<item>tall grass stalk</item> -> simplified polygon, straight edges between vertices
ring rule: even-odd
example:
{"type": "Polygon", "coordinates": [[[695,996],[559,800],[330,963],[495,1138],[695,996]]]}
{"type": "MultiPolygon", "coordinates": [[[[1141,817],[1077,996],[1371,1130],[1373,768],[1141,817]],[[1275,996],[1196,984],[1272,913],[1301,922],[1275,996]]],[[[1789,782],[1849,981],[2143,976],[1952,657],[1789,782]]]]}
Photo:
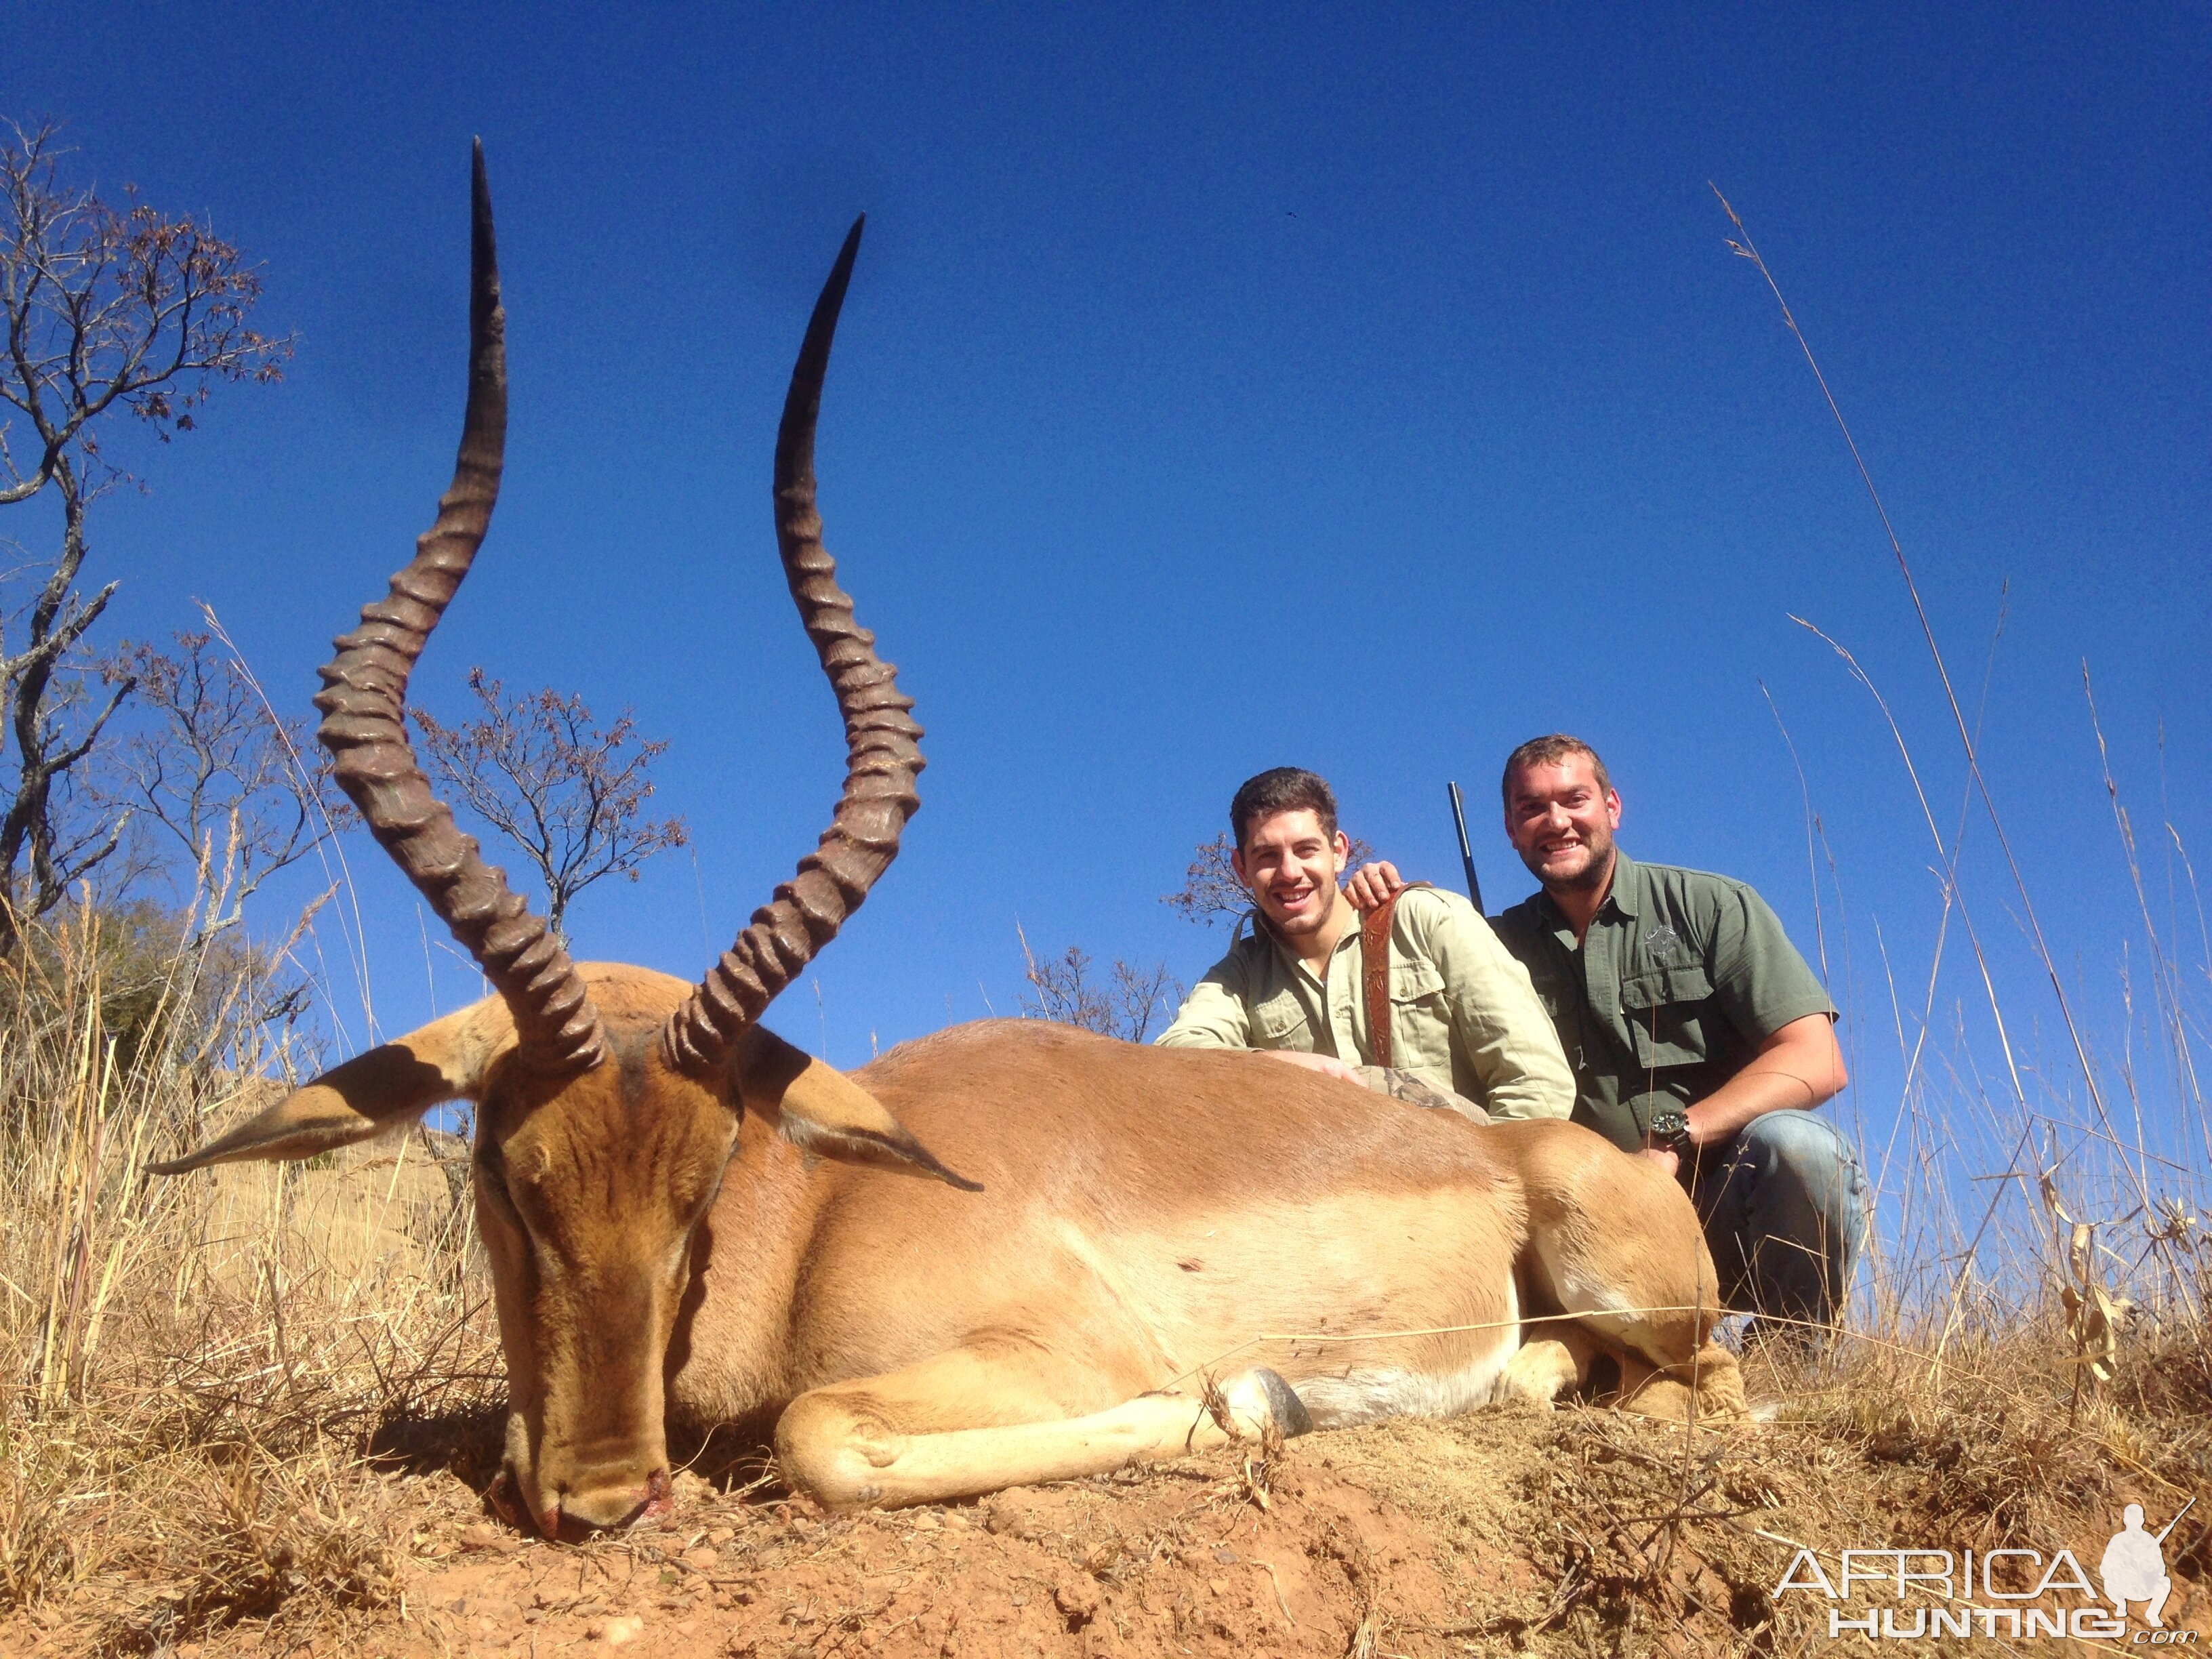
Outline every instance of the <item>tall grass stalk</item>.
{"type": "MultiPolygon", "coordinates": [[[[2115,1040],[2133,1134],[2116,1117],[2078,1000],[2059,968],[1980,757],[1988,690],[1971,724],[1898,532],[1808,339],[1740,215],[1716,185],[1713,191],[1737,234],[1729,246],[1759,273],[1804,359],[1875,512],[1936,672],[1965,764],[1964,799],[1956,830],[1944,836],[1917,758],[1889,702],[1850,649],[1803,618],[1795,618],[1832,647],[1872,698],[1892,737],[1936,852],[1939,912],[1915,1030],[1909,1032],[1893,971],[1887,975],[1903,1066],[1887,1146],[1873,1169],[1886,1228],[1862,1298],[1862,1328],[1881,1336],[1886,1351],[1924,1352],[1932,1388],[1942,1389],[1946,1358],[1962,1342],[2044,1333],[2078,1408],[2084,1379],[2108,1375],[2109,1322],[2132,1311],[2156,1340],[2162,1330],[2190,1344],[2203,1370],[2208,1239],[2198,1202],[2211,1146],[2195,1047],[2206,1033],[2203,1009],[2172,951],[2177,929],[2160,935],[2144,884],[2135,832],[2112,775],[2103,731],[2089,695],[2091,722],[2150,959],[2151,1006],[2140,1006],[2123,957],[2115,1040]],[[2070,1051],[2086,1119],[2071,1091],[2022,1047],[2024,1024],[2009,1012],[1985,940],[1963,893],[1961,866],[1970,809],[1978,799],[1994,834],[2017,903],[2015,917],[2046,981],[2070,1051]],[[1934,1051],[1945,951],[1954,912],[1968,942],[2009,1097],[2000,1111],[1984,1087],[1960,1009],[1944,1052],[1934,1051]],[[2132,1048],[2146,1018],[2166,1056],[2167,1087],[2148,1102],[2132,1048]],[[1960,1196],[1984,1182],[1991,1188],[1971,1232],[1961,1228],[1960,1196]],[[1986,1128],[1987,1136],[1961,1134],[1961,1106],[1986,1128]],[[1949,1075],[1940,1098],[1929,1087],[1931,1059],[1949,1075]],[[1892,1158],[1902,1133],[1906,1155],[1892,1158]]],[[[2212,932],[2200,927],[2205,953],[2200,978],[2212,985],[2212,932]]],[[[2170,820],[2164,828],[2177,850],[2182,837],[2170,820]]]]}
{"type": "Polygon", "coordinates": [[[372,1607],[398,1593],[404,1529],[396,1487],[366,1462],[379,1437],[410,1420],[483,1411],[498,1391],[495,1340],[453,1147],[421,1136],[312,1167],[237,1166],[174,1180],[149,1178],[146,1166],[204,1139],[210,1123],[268,1098],[313,1060],[292,1027],[266,1022],[281,958],[249,951],[177,947],[193,934],[189,917],[131,929],[88,904],[31,933],[0,981],[0,1613],[82,1589],[114,1627],[102,1641],[144,1648],[247,1613],[372,1607]]]}

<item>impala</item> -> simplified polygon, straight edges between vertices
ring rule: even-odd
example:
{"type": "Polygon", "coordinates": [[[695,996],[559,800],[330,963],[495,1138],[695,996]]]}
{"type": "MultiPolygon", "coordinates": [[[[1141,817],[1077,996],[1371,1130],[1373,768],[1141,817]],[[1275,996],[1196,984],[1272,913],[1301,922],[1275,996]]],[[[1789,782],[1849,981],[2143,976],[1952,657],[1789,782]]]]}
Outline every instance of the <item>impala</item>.
{"type": "Polygon", "coordinates": [[[836,582],[816,513],[812,447],[822,385],[861,228],[854,225],[813,312],[790,384],[774,458],[775,522],[787,580],[844,717],[847,782],[822,842],[696,986],[637,966],[576,963],[431,793],[403,723],[410,672],[481,544],[499,487],[506,416],[504,323],[482,149],[475,155],[471,374],[456,472],[431,530],[322,673],[320,738],[372,832],[481,967],[496,994],[338,1066],[163,1172],[234,1160],[301,1158],[385,1132],[457,1098],[475,1103],[474,1187],[511,1389],[500,1504],[553,1536],[659,1518],[672,1506],[665,1418],[771,1427],[784,1476],[829,1504],[911,1504],[1102,1471],[1260,1434],[1554,1396],[1610,1354],[1634,1404],[1672,1415],[1741,1410],[1735,1362],[1708,1338],[1719,1302],[1712,1266],[1686,1196],[1655,1167],[1564,1122],[1478,1126],[1249,1055],[1141,1048],[1042,1022],[989,1021],[908,1042],[848,1078],[757,1024],[769,1002],[837,931],[891,860],[916,800],[920,726],[836,582]]]}

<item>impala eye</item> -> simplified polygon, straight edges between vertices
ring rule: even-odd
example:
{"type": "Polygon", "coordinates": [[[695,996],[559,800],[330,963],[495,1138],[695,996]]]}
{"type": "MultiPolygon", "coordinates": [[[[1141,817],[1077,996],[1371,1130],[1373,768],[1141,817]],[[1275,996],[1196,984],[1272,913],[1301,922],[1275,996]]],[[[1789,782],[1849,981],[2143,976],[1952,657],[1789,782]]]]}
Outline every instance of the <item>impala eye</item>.
{"type": "Polygon", "coordinates": [[[503,1156],[496,1147],[489,1146],[477,1150],[474,1159],[477,1170],[483,1178],[483,1188],[492,1194],[510,1208],[514,1208],[514,1200],[508,1186],[508,1170],[503,1156]]]}

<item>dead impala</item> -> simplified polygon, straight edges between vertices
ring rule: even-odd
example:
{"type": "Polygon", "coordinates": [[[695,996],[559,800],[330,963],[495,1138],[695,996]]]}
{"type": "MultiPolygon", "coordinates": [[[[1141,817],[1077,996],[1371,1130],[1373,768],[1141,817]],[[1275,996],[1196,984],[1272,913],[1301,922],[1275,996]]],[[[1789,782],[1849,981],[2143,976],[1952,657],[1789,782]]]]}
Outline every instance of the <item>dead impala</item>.
{"type": "Polygon", "coordinates": [[[672,1505],[665,1419],[770,1425],[784,1475],[830,1504],[908,1504],[1109,1470],[1260,1433],[1552,1397],[1609,1354],[1645,1409],[1733,1413],[1742,1401],[1733,1359],[1707,1340],[1718,1301],[1713,1268],[1686,1197],[1653,1166],[1564,1122],[1477,1126],[1248,1055],[1142,1048],[1041,1022],[989,1021],[908,1042],[848,1079],[758,1024],[767,1004],[836,932],[895,855],[922,765],[911,708],[836,581],[816,511],[812,447],[821,388],[861,228],[854,224],[814,310],[790,385],[775,448],[773,499],[786,577],[845,720],[849,772],[829,830],[698,985],[629,965],[574,964],[427,787],[403,724],[409,674],[480,546],[498,490],[506,418],[504,323],[482,151],[475,163],[471,378],[456,471],[432,529],[322,673],[320,738],[370,830],[480,965],[497,994],[337,1066],[163,1172],[234,1160],[301,1158],[393,1128],[456,1098],[475,1103],[474,1183],[511,1387],[503,1488],[549,1536],[658,1518],[672,1505]],[[1253,1339],[1283,1333],[1326,1339],[1264,1349],[1253,1339]]]}

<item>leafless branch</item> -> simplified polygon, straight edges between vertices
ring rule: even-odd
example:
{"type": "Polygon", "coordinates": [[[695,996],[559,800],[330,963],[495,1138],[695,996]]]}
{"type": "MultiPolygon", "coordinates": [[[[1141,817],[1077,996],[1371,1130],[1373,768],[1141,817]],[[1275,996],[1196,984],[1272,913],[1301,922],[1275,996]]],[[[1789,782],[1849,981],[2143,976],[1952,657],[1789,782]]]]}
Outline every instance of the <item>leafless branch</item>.
{"type": "Polygon", "coordinates": [[[307,739],[303,724],[280,720],[264,701],[241,662],[209,632],[177,632],[173,655],[144,644],[125,644],[101,670],[110,684],[135,686],[143,719],[118,743],[93,793],[111,815],[125,811],[167,841],[195,873],[197,928],[209,936],[239,924],[246,902],[269,877],[303,858],[353,817],[329,785],[328,763],[307,739]],[[313,770],[302,775],[293,757],[315,755],[313,770]]]}
{"type": "Polygon", "coordinates": [[[449,727],[419,708],[410,710],[422,738],[428,768],[442,789],[520,851],[545,885],[550,925],[564,937],[566,909],[580,891],[608,875],[636,880],[641,865],[659,851],[686,845],[688,836],[681,818],[652,819],[644,813],[654,790],[650,769],[668,744],[639,738],[628,710],[601,731],[581,697],[543,690],[507,697],[501,684],[475,667],[468,680],[483,713],[475,719],[449,727]]]}
{"type": "Polygon", "coordinates": [[[293,344],[247,326],[262,290],[258,271],[204,222],[163,216],[126,186],[119,209],[62,179],[63,148],[52,123],[27,128],[10,123],[0,133],[0,326],[6,333],[0,373],[0,507],[48,497],[60,507],[59,546],[28,609],[5,629],[21,641],[0,638],[0,687],[14,785],[0,817],[0,956],[14,950],[17,918],[42,914],[118,845],[112,824],[88,832],[56,827],[67,774],[90,753],[106,720],[134,688],[129,673],[110,678],[106,707],[73,730],[64,717],[83,706],[72,687],[94,668],[81,650],[115,589],[112,583],[88,599],[76,586],[88,552],[86,515],[100,494],[131,479],[101,441],[106,416],[127,412],[163,442],[191,428],[217,382],[276,380],[293,344]]]}
{"type": "Polygon", "coordinates": [[[1162,962],[1143,970],[1124,959],[1115,960],[1103,985],[1091,976],[1092,958],[1079,946],[1070,945],[1060,957],[1039,962],[1017,923],[1025,962],[1024,977],[1030,988],[1023,998],[1024,1016],[1069,1024],[1129,1042],[1144,1042],[1158,1019],[1170,1018],[1183,999],[1187,988],[1162,962]]]}

